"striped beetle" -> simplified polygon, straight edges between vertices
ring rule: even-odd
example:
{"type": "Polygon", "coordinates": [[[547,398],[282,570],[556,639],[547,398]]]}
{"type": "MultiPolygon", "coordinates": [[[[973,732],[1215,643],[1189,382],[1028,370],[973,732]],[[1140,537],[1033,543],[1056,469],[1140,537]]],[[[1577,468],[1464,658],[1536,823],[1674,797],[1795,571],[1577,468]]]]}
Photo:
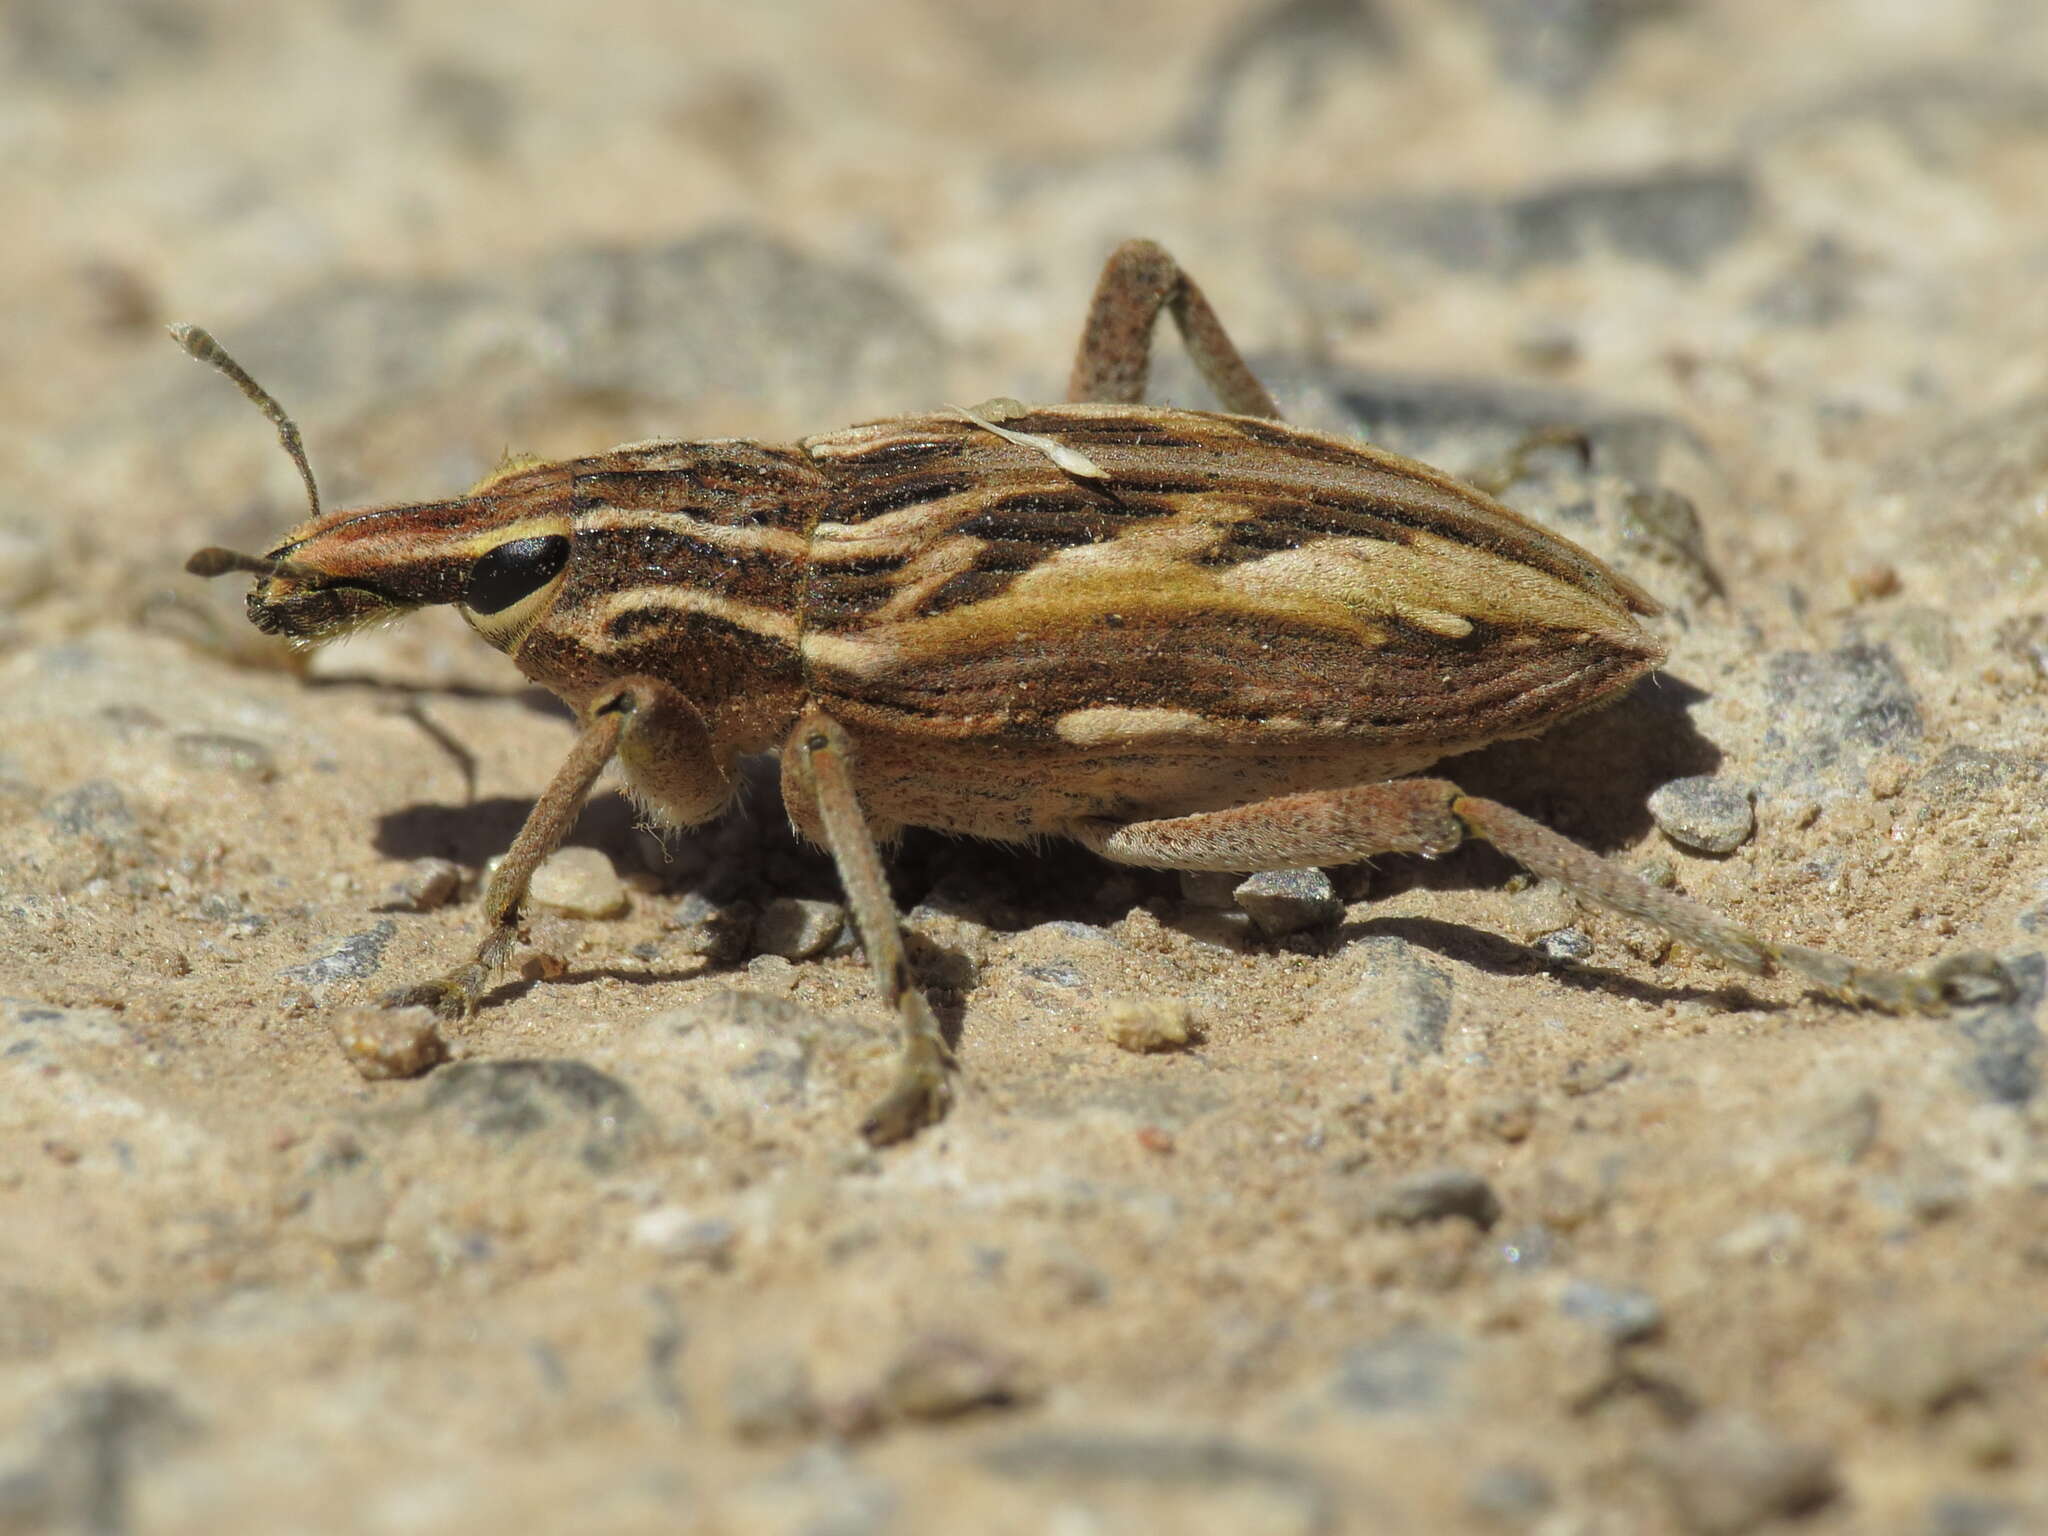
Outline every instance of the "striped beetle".
{"type": "Polygon", "coordinates": [[[312,515],[264,557],[202,549],[187,569],[256,575],[247,610],[258,629],[311,645],[426,604],[454,604],[478,633],[576,711],[581,735],[487,886],[487,937],[467,964],[383,1000],[467,1018],[513,946],[530,876],[566,834],[597,777],[616,759],[635,798],[669,824],[701,824],[732,798],[738,757],[780,747],[787,814],[834,858],[877,986],[902,1031],[897,1080],[861,1126],[870,1142],[894,1142],[939,1117],[950,1100],[951,1053],[908,965],[876,845],[907,825],[1010,841],[1060,834],[1127,865],[1241,873],[1340,864],[1391,851],[1435,855],[1477,837],[1591,903],[1644,920],[1748,973],[1786,966],[1848,1002],[1892,1010],[1933,1008],[2008,988],[1997,961],[1965,954],[1916,971],[1881,970],[1758,936],[1585,850],[1511,809],[1415,771],[1493,741],[1531,736],[1617,698],[1665,657],[1638,619],[1658,611],[1651,597],[1588,553],[1439,471],[1363,444],[1286,426],[1197,287],[1158,245],[1133,240],[1108,259],[1087,317],[1066,405],[1027,409],[1009,402],[893,418],[777,447],[742,441],[648,441],[565,462],[514,461],[451,500],[325,513],[290,418],[201,330],[176,328],[186,349],[232,377],[273,421],[306,484],[312,515]],[[1226,413],[1143,406],[1155,320],[1168,311],[1226,413]]]}

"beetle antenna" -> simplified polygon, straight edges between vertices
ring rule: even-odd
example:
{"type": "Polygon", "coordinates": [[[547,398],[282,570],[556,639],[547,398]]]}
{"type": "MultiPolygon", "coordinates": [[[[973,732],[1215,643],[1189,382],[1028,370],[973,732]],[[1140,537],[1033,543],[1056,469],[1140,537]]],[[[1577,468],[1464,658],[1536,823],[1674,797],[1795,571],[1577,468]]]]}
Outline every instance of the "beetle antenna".
{"type": "MultiPolygon", "coordinates": [[[[282,445],[297,468],[306,488],[311,515],[317,517],[320,511],[320,499],[315,479],[306,456],[298,427],[272,395],[259,384],[203,327],[174,323],[166,328],[186,353],[228,377],[276,428],[282,445]]],[[[248,565],[223,566],[219,569],[254,569],[248,565]]],[[[202,551],[200,555],[218,555],[228,553],[223,551],[202,551]]],[[[217,570],[198,574],[219,574],[217,570]]],[[[252,557],[234,557],[246,561],[252,557]]]]}
{"type": "Polygon", "coordinates": [[[206,547],[188,557],[185,567],[188,573],[209,578],[240,570],[262,577],[285,577],[316,585],[321,575],[311,567],[295,561],[266,556],[254,556],[218,547],[206,547]]]}

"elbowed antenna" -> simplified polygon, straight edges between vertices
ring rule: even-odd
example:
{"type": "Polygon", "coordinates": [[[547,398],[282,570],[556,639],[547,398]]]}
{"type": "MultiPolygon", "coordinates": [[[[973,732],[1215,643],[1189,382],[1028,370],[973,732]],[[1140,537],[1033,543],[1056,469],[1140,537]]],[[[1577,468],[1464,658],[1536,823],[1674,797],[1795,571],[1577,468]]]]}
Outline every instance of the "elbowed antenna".
{"type": "MultiPolygon", "coordinates": [[[[311,517],[317,517],[321,507],[316,481],[304,451],[299,429],[278,402],[202,327],[174,323],[166,328],[186,353],[198,361],[208,364],[231,380],[276,428],[282,445],[299,471],[307,492],[311,517]]],[[[223,566],[217,571],[203,571],[198,574],[217,574],[228,569],[251,569],[247,566],[223,566]]]]}

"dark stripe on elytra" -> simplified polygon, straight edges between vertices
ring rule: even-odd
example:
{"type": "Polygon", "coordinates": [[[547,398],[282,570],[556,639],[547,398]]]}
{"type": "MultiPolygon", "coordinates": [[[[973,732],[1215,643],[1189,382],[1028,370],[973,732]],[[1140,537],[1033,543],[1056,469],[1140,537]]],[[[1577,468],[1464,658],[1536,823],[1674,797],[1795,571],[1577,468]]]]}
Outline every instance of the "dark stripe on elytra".
{"type": "Polygon", "coordinates": [[[1281,452],[1292,458],[1322,463],[1358,465],[1365,456],[1356,447],[1303,434],[1282,424],[1251,418],[1233,418],[1227,426],[1243,439],[1281,452]]]}
{"type": "Polygon", "coordinates": [[[803,620],[807,627],[840,628],[865,618],[900,592],[899,574],[909,557],[905,552],[864,556],[853,559],[814,562],[809,569],[809,579],[805,591],[803,620]]]}
{"type": "Polygon", "coordinates": [[[840,450],[814,461],[829,475],[842,469],[872,473],[879,469],[895,473],[905,473],[925,466],[934,458],[949,457],[959,452],[960,445],[956,437],[934,438],[890,438],[849,450],[840,450]]]}
{"type": "Polygon", "coordinates": [[[956,468],[941,472],[892,477],[882,480],[863,478],[851,486],[842,481],[836,487],[825,518],[835,523],[857,525],[883,515],[955,496],[974,488],[981,478],[975,471],[956,468]]]}
{"type": "Polygon", "coordinates": [[[738,549],[694,537],[665,523],[651,522],[578,531],[569,597],[600,595],[648,585],[679,585],[722,595],[755,607],[786,607],[793,603],[802,580],[801,558],[765,548],[738,549]]]}
{"type": "Polygon", "coordinates": [[[1088,493],[1056,494],[1034,492],[1005,497],[974,512],[956,524],[955,532],[982,539],[1037,544],[1050,551],[1102,542],[1114,536],[1133,519],[1170,514],[1172,507],[1138,507],[1123,503],[1111,503],[1088,493]]]}
{"type": "Polygon", "coordinates": [[[987,570],[975,569],[952,576],[927,595],[917,608],[919,617],[932,617],[966,606],[998,597],[1013,584],[1020,572],[1008,570],[987,570]]]}
{"type": "Polygon", "coordinates": [[[1158,425],[1156,421],[1134,417],[1099,417],[1061,412],[1029,413],[1000,423],[1008,429],[1029,434],[1050,436],[1071,446],[1127,446],[1137,449],[1202,453],[1218,451],[1217,439],[1199,434],[1177,433],[1158,425]]]}

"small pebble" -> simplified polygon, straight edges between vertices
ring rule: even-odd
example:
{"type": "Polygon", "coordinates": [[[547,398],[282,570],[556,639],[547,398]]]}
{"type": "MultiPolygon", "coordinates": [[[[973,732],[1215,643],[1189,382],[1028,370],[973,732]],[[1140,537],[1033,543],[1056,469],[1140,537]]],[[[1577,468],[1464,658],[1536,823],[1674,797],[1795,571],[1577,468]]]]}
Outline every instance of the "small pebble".
{"type": "Polygon", "coordinates": [[[412,861],[387,891],[386,907],[421,913],[439,909],[455,898],[462,886],[463,869],[454,862],[443,858],[427,857],[412,861]]]}
{"type": "Polygon", "coordinates": [[[1751,790],[1708,776],[1694,776],[1670,781],[1656,789],[1647,800],[1650,813],[1666,836],[1683,847],[1712,854],[1728,854],[1748,840],[1756,829],[1751,790]]]}
{"type": "Polygon", "coordinates": [[[1741,1412],[1704,1413],[1652,1453],[1651,1462],[1663,1476],[1684,1529],[1702,1536],[1740,1536],[1778,1518],[1806,1513],[1828,1502],[1839,1489],[1831,1455],[1823,1448],[1789,1441],[1764,1423],[1741,1412]]]}
{"type": "Polygon", "coordinates": [[[172,737],[171,754],[182,765],[204,773],[230,775],[252,783],[269,783],[276,779],[278,771],[274,755],[265,744],[243,737],[216,732],[188,732],[172,737]]]}
{"type": "Polygon", "coordinates": [[[1663,1316],[1660,1304],[1649,1293],[1632,1287],[1611,1286],[1579,1278],[1567,1282],[1559,1298],[1559,1309],[1565,1316],[1592,1326],[1616,1344],[1634,1344],[1650,1338],[1662,1330],[1663,1316]]]}
{"type": "Polygon", "coordinates": [[[1591,939],[1583,930],[1576,927],[1568,927],[1544,935],[1537,943],[1537,948],[1550,960],[1561,963],[1584,962],[1592,956],[1595,948],[1591,939]]]}
{"type": "Polygon", "coordinates": [[[737,1241],[737,1230],[732,1222],[720,1217],[708,1217],[683,1206],[663,1205],[644,1212],[634,1220],[631,1231],[634,1243],[670,1260],[697,1262],[720,1268],[729,1264],[737,1241]]]}
{"type": "Polygon", "coordinates": [[[1185,999],[1121,997],[1109,999],[1103,1005],[1099,1020],[1105,1038],[1123,1050],[1138,1053],[1165,1051],[1185,1046],[1191,1038],[1192,1020],[1190,1008],[1185,999]]]}
{"type": "Polygon", "coordinates": [[[1537,1101],[1531,1095],[1505,1095],[1481,1099],[1474,1104],[1469,1113],[1470,1123],[1474,1129],[1508,1143],[1517,1143],[1527,1138],[1533,1129],[1538,1109],[1537,1101]]]}
{"type": "Polygon", "coordinates": [[[758,914],[753,904],[742,901],[716,901],[699,892],[689,892],[677,904],[668,920],[676,932],[676,946],[682,953],[699,956],[717,963],[729,963],[744,954],[752,937],[758,914]]]}
{"type": "Polygon", "coordinates": [[[1459,1169],[1442,1169],[1406,1177],[1379,1195],[1371,1204],[1372,1217],[1383,1224],[1416,1227],[1456,1217],[1465,1218],[1484,1231],[1499,1219],[1502,1209],[1498,1196],[1484,1178],[1459,1169]]]}
{"type": "Polygon", "coordinates": [[[1327,874],[1318,868],[1262,872],[1240,882],[1233,891],[1234,903],[1249,916],[1256,927],[1269,939],[1279,939],[1298,932],[1334,925],[1345,911],[1327,874]]]}
{"type": "Polygon", "coordinates": [[[845,910],[840,904],[829,901],[783,897],[769,901],[761,910],[752,934],[752,944],[756,954],[773,955],[794,961],[814,958],[829,949],[845,926],[845,910]]]}
{"type": "Polygon", "coordinates": [[[1028,1401],[1032,1394],[1024,1384],[1019,1360],[970,1338],[948,1334],[928,1334],[912,1342],[891,1365],[880,1388],[878,1406],[885,1417],[930,1420],[950,1418],[980,1409],[1013,1406],[1028,1401]]]}
{"type": "Polygon", "coordinates": [[[557,850],[535,871],[529,890],[531,901],[573,917],[595,919],[615,918],[625,914],[629,903],[627,890],[609,858],[599,850],[582,847],[568,847],[557,850]]]}
{"type": "Polygon", "coordinates": [[[1614,1057],[1596,1061],[1576,1060],[1569,1064],[1558,1085],[1566,1095],[1576,1097],[1588,1095],[1627,1077],[1632,1070],[1632,1063],[1625,1057],[1614,1057]]]}
{"type": "Polygon", "coordinates": [[[413,1006],[399,1009],[363,1008],[346,1010],[334,1016],[329,1027],[345,1058],[368,1080],[416,1078],[447,1059],[448,1047],[439,1033],[437,1017],[427,1007],[413,1006]]]}

